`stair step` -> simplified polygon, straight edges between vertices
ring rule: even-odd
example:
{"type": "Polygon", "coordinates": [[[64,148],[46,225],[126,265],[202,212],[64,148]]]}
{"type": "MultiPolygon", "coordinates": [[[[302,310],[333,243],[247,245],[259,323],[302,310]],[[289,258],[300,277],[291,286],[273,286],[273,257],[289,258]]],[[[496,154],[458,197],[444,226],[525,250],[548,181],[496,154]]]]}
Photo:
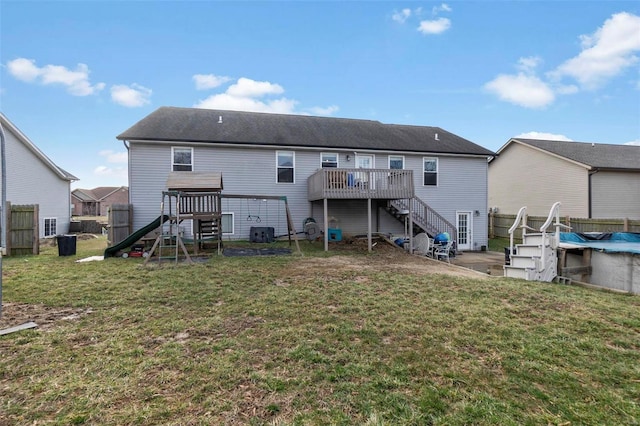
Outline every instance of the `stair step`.
{"type": "Polygon", "coordinates": [[[531,234],[525,234],[523,238],[523,242],[524,244],[537,245],[541,245],[543,244],[545,239],[544,234],[538,233],[533,233],[531,234]]]}
{"type": "Polygon", "coordinates": [[[529,278],[529,274],[530,268],[525,268],[512,266],[508,266],[504,265],[504,276],[511,278],[516,278],[528,280],[529,278]]]}
{"type": "Polygon", "coordinates": [[[542,249],[539,245],[517,244],[515,252],[520,256],[524,256],[529,257],[536,256],[540,257],[542,253],[542,249]]]}
{"type": "Polygon", "coordinates": [[[540,256],[513,255],[511,258],[511,266],[518,267],[531,268],[535,268],[537,259],[540,259],[540,256]]]}

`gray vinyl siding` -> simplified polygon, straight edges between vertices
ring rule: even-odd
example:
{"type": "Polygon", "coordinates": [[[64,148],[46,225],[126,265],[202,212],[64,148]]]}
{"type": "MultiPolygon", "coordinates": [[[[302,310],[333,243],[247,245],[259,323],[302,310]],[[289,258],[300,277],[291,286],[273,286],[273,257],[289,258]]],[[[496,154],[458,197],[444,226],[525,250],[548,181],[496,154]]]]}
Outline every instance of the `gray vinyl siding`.
{"type": "MultiPolygon", "coordinates": [[[[208,146],[201,144],[194,146],[194,171],[214,171],[222,173],[224,189],[222,194],[286,196],[296,231],[302,232],[303,221],[311,216],[323,227],[323,202],[308,202],[307,178],[321,168],[321,152],[331,152],[326,150],[289,149],[295,153],[295,184],[276,182],[276,152],[288,149],[208,146]]],[[[482,214],[473,217],[474,241],[478,247],[487,244],[487,164],[485,158],[463,157],[439,157],[439,187],[422,187],[422,155],[405,155],[405,168],[414,170],[416,194],[455,224],[456,212],[460,210],[472,211],[478,210],[482,214]]],[[[179,144],[142,143],[133,141],[130,145],[130,179],[129,186],[131,201],[134,205],[134,228],[138,229],[152,221],[159,215],[162,192],[166,187],[166,180],[171,168],[171,147],[179,144]]],[[[252,226],[273,226],[277,235],[286,234],[286,224],[283,203],[256,199],[234,200],[223,198],[223,212],[234,212],[235,234],[224,237],[230,239],[247,239],[252,226]],[[255,216],[260,216],[261,221],[256,223],[255,216]]],[[[335,217],[344,235],[367,234],[367,205],[366,200],[328,200],[328,217],[335,217]]],[[[388,234],[403,234],[404,225],[387,214],[383,205],[372,202],[373,231],[388,234]]],[[[346,160],[347,152],[339,152],[339,167],[344,168],[355,167],[355,155],[350,151],[351,161],[346,160]]],[[[375,153],[374,165],[378,168],[388,168],[388,154],[375,153]]]]}
{"type": "Polygon", "coordinates": [[[463,211],[470,211],[475,213],[471,216],[472,223],[471,250],[477,250],[488,244],[488,214],[487,198],[488,194],[487,179],[488,167],[486,158],[435,156],[426,156],[430,158],[438,157],[438,186],[424,186],[423,181],[422,166],[423,156],[415,157],[406,157],[407,168],[413,168],[415,181],[416,195],[457,227],[456,212],[463,211]]]}
{"type": "Polygon", "coordinates": [[[640,219],[640,172],[623,172],[601,171],[591,175],[592,211],[592,218],[619,218],[640,219]]]}
{"type": "MultiPolygon", "coordinates": [[[[366,235],[368,231],[368,213],[367,200],[328,200],[327,208],[329,221],[328,226],[331,227],[335,226],[342,230],[342,234],[346,237],[351,236],[366,235]]],[[[376,202],[376,200],[372,200],[371,214],[372,232],[378,232],[389,235],[399,235],[404,233],[404,225],[386,212],[384,201],[376,202]]],[[[317,201],[312,203],[312,207],[311,216],[320,226],[324,227],[324,220],[323,201],[317,201]]]]}
{"type": "Polygon", "coordinates": [[[513,143],[489,164],[489,206],[498,208],[499,214],[516,214],[521,207],[527,206],[527,213],[531,216],[547,216],[552,205],[559,200],[562,204],[560,212],[562,216],[588,217],[588,169],[575,163],[527,146],[517,143],[513,143]]]}
{"type": "Polygon", "coordinates": [[[5,145],[7,160],[6,164],[7,192],[6,200],[15,205],[26,205],[39,204],[39,229],[40,238],[44,237],[44,218],[56,218],[56,234],[68,233],[71,213],[70,188],[70,182],[63,179],[29,149],[9,131],[5,131],[6,145],[5,145]]]}

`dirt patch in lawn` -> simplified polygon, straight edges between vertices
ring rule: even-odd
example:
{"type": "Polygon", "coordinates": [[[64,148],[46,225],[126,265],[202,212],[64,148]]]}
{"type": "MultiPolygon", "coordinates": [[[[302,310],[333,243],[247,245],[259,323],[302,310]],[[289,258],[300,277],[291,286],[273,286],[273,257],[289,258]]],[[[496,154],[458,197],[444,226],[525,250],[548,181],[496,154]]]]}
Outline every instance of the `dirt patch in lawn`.
{"type": "MultiPolygon", "coordinates": [[[[328,258],[310,257],[304,258],[296,263],[296,268],[306,271],[316,268],[321,269],[362,271],[397,272],[424,274],[444,274],[477,279],[491,279],[495,277],[476,271],[418,255],[412,255],[387,240],[378,239],[373,246],[371,256],[336,255],[328,258]]],[[[330,245],[329,251],[343,253],[356,251],[361,252],[368,252],[368,241],[360,239],[354,239],[330,245]]]]}
{"type": "Polygon", "coordinates": [[[9,303],[3,303],[2,308],[2,315],[0,319],[0,330],[16,326],[30,322],[35,322],[39,329],[47,329],[53,327],[58,321],[73,321],[77,320],[83,316],[91,313],[91,309],[77,309],[71,308],[49,307],[43,305],[37,304],[9,303]]]}

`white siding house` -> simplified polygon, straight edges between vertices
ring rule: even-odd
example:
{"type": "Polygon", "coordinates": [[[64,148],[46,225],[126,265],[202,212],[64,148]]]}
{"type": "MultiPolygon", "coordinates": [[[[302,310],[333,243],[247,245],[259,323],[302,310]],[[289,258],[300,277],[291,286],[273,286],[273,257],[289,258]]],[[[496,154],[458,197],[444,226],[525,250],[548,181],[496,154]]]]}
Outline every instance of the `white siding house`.
{"type": "Polygon", "coordinates": [[[583,218],[619,218],[640,219],[640,146],[523,139],[510,139],[489,163],[489,207],[498,209],[500,214],[516,214],[521,206],[527,206],[527,214],[534,216],[546,216],[555,201],[562,202],[562,215],[583,218]]]}
{"type": "Polygon", "coordinates": [[[0,112],[0,123],[4,132],[5,138],[6,168],[6,200],[14,205],[39,205],[39,237],[47,237],[68,232],[71,214],[70,183],[78,179],[55,164],[23,133],[0,112]]]}
{"type": "MultiPolygon", "coordinates": [[[[397,234],[405,232],[404,220],[398,220],[389,204],[393,197],[383,194],[394,172],[413,179],[403,187],[411,190],[411,196],[429,205],[456,228],[462,223],[464,232],[458,239],[460,250],[478,250],[487,245],[487,159],[494,153],[438,127],[386,125],[377,121],[245,112],[162,107],[117,136],[128,146],[130,199],[134,212],[134,229],[140,229],[159,216],[162,196],[170,171],[221,172],[224,180],[224,194],[286,196],[297,231],[301,231],[305,220],[312,217],[319,225],[324,225],[323,201],[328,198],[328,221],[345,235],[366,234],[368,226],[368,199],[372,199],[374,232],[397,234]],[[318,195],[314,183],[324,173],[345,172],[344,185],[366,184],[370,197],[343,195],[318,195]],[[361,172],[364,167],[372,171],[361,172]]],[[[287,231],[280,205],[257,198],[234,202],[223,199],[223,210],[227,215],[226,238],[247,239],[250,226],[274,226],[276,235],[287,231]]]]}

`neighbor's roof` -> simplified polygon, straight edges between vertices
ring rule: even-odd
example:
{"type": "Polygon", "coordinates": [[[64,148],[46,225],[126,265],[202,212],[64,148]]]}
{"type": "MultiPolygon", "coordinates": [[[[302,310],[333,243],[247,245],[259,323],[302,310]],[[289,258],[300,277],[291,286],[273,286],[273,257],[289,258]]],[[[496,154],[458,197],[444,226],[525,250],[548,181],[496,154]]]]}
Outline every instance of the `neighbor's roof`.
{"type": "Polygon", "coordinates": [[[79,180],[77,177],[58,166],[39,149],[30,139],[7,118],[4,114],[0,112],[0,124],[14,135],[17,139],[49,168],[62,179],[70,182],[79,180]]]}
{"type": "Polygon", "coordinates": [[[433,127],[384,124],[378,121],[295,115],[169,107],[161,107],[118,136],[121,140],[221,143],[252,145],[363,150],[406,151],[411,152],[463,154],[493,157],[494,153],[470,141],[437,127],[433,127]]]}
{"type": "Polygon", "coordinates": [[[596,143],[543,140],[513,138],[504,146],[498,152],[498,154],[513,142],[525,144],[539,149],[594,168],[609,169],[623,169],[640,170],[640,146],[630,145],[619,145],[596,143]]]}
{"type": "Polygon", "coordinates": [[[125,186],[121,186],[117,187],[97,187],[93,189],[84,189],[78,188],[72,191],[72,195],[79,199],[83,201],[100,201],[104,199],[110,195],[122,189],[127,190],[129,189],[125,186]]]}

